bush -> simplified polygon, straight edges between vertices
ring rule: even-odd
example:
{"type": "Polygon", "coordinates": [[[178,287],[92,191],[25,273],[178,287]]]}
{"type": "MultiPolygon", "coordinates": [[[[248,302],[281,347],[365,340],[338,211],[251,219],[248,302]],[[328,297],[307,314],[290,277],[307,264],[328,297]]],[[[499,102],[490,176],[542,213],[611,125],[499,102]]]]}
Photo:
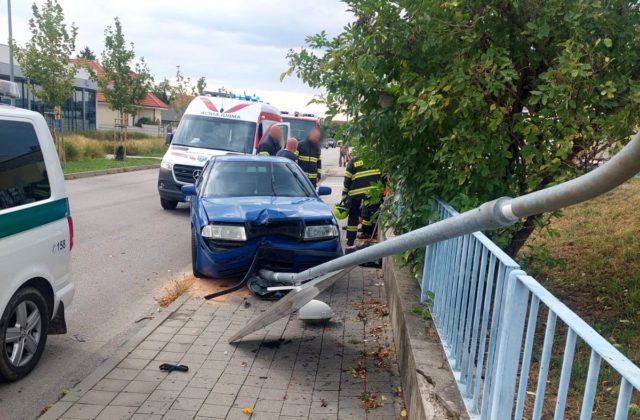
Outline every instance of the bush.
{"type": "Polygon", "coordinates": [[[103,158],[105,154],[105,148],[103,142],[97,140],[91,139],[76,135],[70,135],[65,138],[65,147],[66,157],[68,161],[76,161],[86,159],[103,158]]]}
{"type": "Polygon", "coordinates": [[[75,142],[67,140],[64,145],[65,152],[65,156],[67,161],[74,161],[81,160],[81,150],[75,142]]]}
{"type": "Polygon", "coordinates": [[[141,117],[135,124],[135,126],[140,127],[142,127],[143,123],[145,125],[158,125],[157,121],[151,119],[147,117],[141,117]]]}
{"type": "MultiPolygon", "coordinates": [[[[92,130],[90,131],[82,131],[74,132],[73,134],[92,139],[101,140],[114,140],[114,130],[101,131],[103,130],[92,130]]],[[[128,132],[127,135],[128,139],[141,139],[154,138],[146,133],[136,132],[128,132]]]]}
{"type": "MultiPolygon", "coordinates": [[[[393,190],[402,195],[402,207],[390,213],[395,231],[403,232],[423,226],[431,216],[433,196],[440,196],[462,212],[500,196],[519,196],[568,180],[583,172],[587,163],[607,149],[625,144],[640,123],[640,32],[640,15],[635,2],[572,2],[553,0],[538,2],[470,1],[430,1],[352,0],[347,2],[355,20],[333,39],[324,32],[306,38],[306,47],[288,53],[291,67],[282,77],[293,73],[313,88],[324,89],[328,118],[346,113],[358,155],[390,175],[393,190]]],[[[533,230],[547,225],[550,215],[525,217],[515,227],[492,235],[514,256],[533,230]]]]}
{"type": "MultiPolygon", "coordinates": [[[[76,161],[85,159],[102,158],[107,154],[114,154],[114,142],[112,138],[108,140],[98,140],[75,134],[66,136],[65,141],[65,149],[67,153],[67,161],[76,161]]],[[[147,137],[142,139],[131,139],[127,141],[126,149],[127,155],[152,156],[162,156],[165,151],[164,139],[160,138],[151,138],[147,137]]]]}

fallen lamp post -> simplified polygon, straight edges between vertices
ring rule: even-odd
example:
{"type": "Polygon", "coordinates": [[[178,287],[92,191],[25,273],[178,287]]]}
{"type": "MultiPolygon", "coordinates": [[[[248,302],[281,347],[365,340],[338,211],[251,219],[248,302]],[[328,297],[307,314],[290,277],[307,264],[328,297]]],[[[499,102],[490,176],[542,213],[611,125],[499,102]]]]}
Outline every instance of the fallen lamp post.
{"type": "Polygon", "coordinates": [[[301,308],[356,266],[406,251],[474,232],[511,226],[520,218],[554,211],[592,199],[617,187],[640,172],[640,131],[626,146],[607,163],[592,171],[572,180],[538,191],[514,198],[504,197],[485,203],[478,207],[453,217],[436,222],[388,240],[316,266],[298,273],[285,273],[262,269],[258,271],[259,276],[265,280],[286,285],[276,288],[280,290],[287,289],[292,291],[258,318],[252,321],[230,338],[228,342],[234,342],[256,331],[301,308]]]}

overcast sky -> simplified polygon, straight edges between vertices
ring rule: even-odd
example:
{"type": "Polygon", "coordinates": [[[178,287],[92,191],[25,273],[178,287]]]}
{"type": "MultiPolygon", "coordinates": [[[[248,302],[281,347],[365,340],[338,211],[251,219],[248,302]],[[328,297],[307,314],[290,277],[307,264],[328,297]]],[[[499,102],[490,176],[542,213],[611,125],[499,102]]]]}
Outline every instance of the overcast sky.
{"type": "MultiPolygon", "coordinates": [[[[183,73],[194,81],[203,75],[211,91],[223,86],[237,93],[257,94],[283,110],[312,112],[322,114],[324,108],[317,105],[305,106],[315,93],[296,78],[288,78],[281,84],[279,75],[288,68],[286,54],[289,49],[302,47],[306,36],[325,30],[331,35],[336,35],[351,18],[344,3],[334,0],[272,0],[268,1],[252,0],[209,1],[187,0],[156,0],[152,1],[130,0],[59,0],[64,10],[67,23],[75,22],[79,30],[76,47],[79,51],[87,44],[99,57],[103,47],[104,29],[117,16],[121,19],[127,41],[134,42],[137,55],[145,57],[157,82],[165,77],[172,79],[175,74],[175,66],[179,64],[183,73]]],[[[18,44],[23,45],[29,40],[28,20],[31,16],[31,0],[12,0],[13,34],[18,44]]],[[[0,0],[0,42],[6,43],[8,38],[6,0],[0,0]]]]}

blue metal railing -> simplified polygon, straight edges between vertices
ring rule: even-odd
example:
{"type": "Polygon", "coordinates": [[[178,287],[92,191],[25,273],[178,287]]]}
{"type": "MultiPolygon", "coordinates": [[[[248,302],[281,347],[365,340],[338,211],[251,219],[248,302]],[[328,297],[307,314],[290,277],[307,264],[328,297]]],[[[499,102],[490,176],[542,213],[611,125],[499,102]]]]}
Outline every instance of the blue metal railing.
{"type": "MultiPolygon", "coordinates": [[[[428,305],[467,410],[471,418],[490,419],[528,418],[535,420],[548,416],[550,400],[545,398],[556,390],[554,419],[564,419],[576,346],[578,336],[590,349],[591,354],[583,390],[580,420],[591,419],[600,373],[600,365],[603,360],[620,375],[621,379],[615,414],[611,414],[616,420],[627,419],[633,390],[640,390],[640,369],[535,280],[520,269],[519,265],[483,234],[477,232],[437,243],[426,247],[422,286],[422,301],[428,305]],[[547,392],[548,377],[553,356],[560,357],[553,352],[558,320],[562,321],[567,330],[557,389],[547,392]],[[548,313],[544,333],[536,331],[537,322],[544,312],[548,313]],[[529,382],[533,384],[537,377],[535,392],[527,389],[529,382]],[[527,396],[533,395],[534,402],[526,405],[527,396]],[[531,368],[532,358],[537,362],[537,371],[531,368]],[[542,346],[537,346],[543,336],[542,346]]],[[[437,199],[437,211],[441,220],[458,214],[453,208],[437,199]]]]}

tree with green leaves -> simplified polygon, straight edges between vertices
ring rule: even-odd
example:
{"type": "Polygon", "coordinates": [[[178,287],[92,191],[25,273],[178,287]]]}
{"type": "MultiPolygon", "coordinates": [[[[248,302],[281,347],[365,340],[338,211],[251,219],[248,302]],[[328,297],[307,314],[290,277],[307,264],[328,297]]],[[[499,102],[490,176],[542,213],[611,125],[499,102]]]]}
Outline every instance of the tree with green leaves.
{"type": "MultiPolygon", "coordinates": [[[[573,178],[590,167],[594,159],[626,142],[640,123],[640,15],[634,2],[604,2],[589,0],[510,1],[494,0],[421,1],[399,0],[346,0],[355,17],[338,36],[330,38],[324,32],[307,38],[305,48],[289,52],[290,68],[284,75],[295,74],[312,87],[324,89],[329,115],[346,114],[350,119],[349,126],[359,154],[390,175],[392,188],[403,196],[399,216],[389,221],[401,233],[425,224],[431,216],[433,197],[439,196],[463,211],[500,196],[518,196],[573,178]]],[[[545,226],[554,214],[525,218],[513,228],[494,234],[494,238],[514,256],[535,229],[545,226]]]]}
{"type": "Polygon", "coordinates": [[[194,96],[203,95],[207,85],[205,77],[201,77],[196,81],[196,85],[192,87],[191,78],[185,76],[182,72],[179,64],[176,68],[175,82],[169,85],[169,102],[177,117],[180,119],[194,96]]]}
{"type": "MultiPolygon", "coordinates": [[[[46,0],[39,9],[35,3],[32,7],[33,16],[29,21],[31,37],[24,47],[14,45],[13,52],[17,61],[20,65],[25,78],[34,81],[35,95],[48,105],[54,109],[60,109],[65,101],[73,95],[73,83],[77,70],[77,65],[69,63],[69,58],[75,49],[75,42],[77,34],[77,28],[73,23],[68,26],[64,21],[64,12],[57,0],[46,0]]],[[[57,145],[60,158],[64,162],[64,147],[60,139],[57,145]]]]}
{"type": "Polygon", "coordinates": [[[182,73],[179,64],[176,68],[175,82],[170,85],[170,105],[174,111],[178,119],[181,118],[191,100],[193,91],[191,87],[191,80],[189,77],[185,77],[182,73]]]}
{"type": "Polygon", "coordinates": [[[97,59],[97,57],[93,51],[87,46],[85,46],[76,57],[80,59],[91,60],[93,61],[97,59]]]}
{"type": "Polygon", "coordinates": [[[196,85],[193,89],[194,96],[195,95],[203,95],[206,89],[207,85],[205,77],[203,77],[205,76],[201,77],[196,81],[196,85]]]}
{"type": "Polygon", "coordinates": [[[144,99],[153,86],[153,78],[143,57],[134,62],[136,57],[133,43],[127,44],[123,33],[122,26],[117,16],[114,20],[114,26],[108,26],[105,30],[105,48],[101,56],[101,65],[104,71],[101,75],[90,68],[92,78],[96,81],[110,108],[118,113],[121,120],[125,119],[126,114],[137,115],[137,102],[144,99]]]}
{"type": "Polygon", "coordinates": [[[162,81],[154,85],[152,90],[155,96],[162,100],[163,102],[168,103],[170,102],[171,86],[170,82],[166,77],[162,81]]]}

